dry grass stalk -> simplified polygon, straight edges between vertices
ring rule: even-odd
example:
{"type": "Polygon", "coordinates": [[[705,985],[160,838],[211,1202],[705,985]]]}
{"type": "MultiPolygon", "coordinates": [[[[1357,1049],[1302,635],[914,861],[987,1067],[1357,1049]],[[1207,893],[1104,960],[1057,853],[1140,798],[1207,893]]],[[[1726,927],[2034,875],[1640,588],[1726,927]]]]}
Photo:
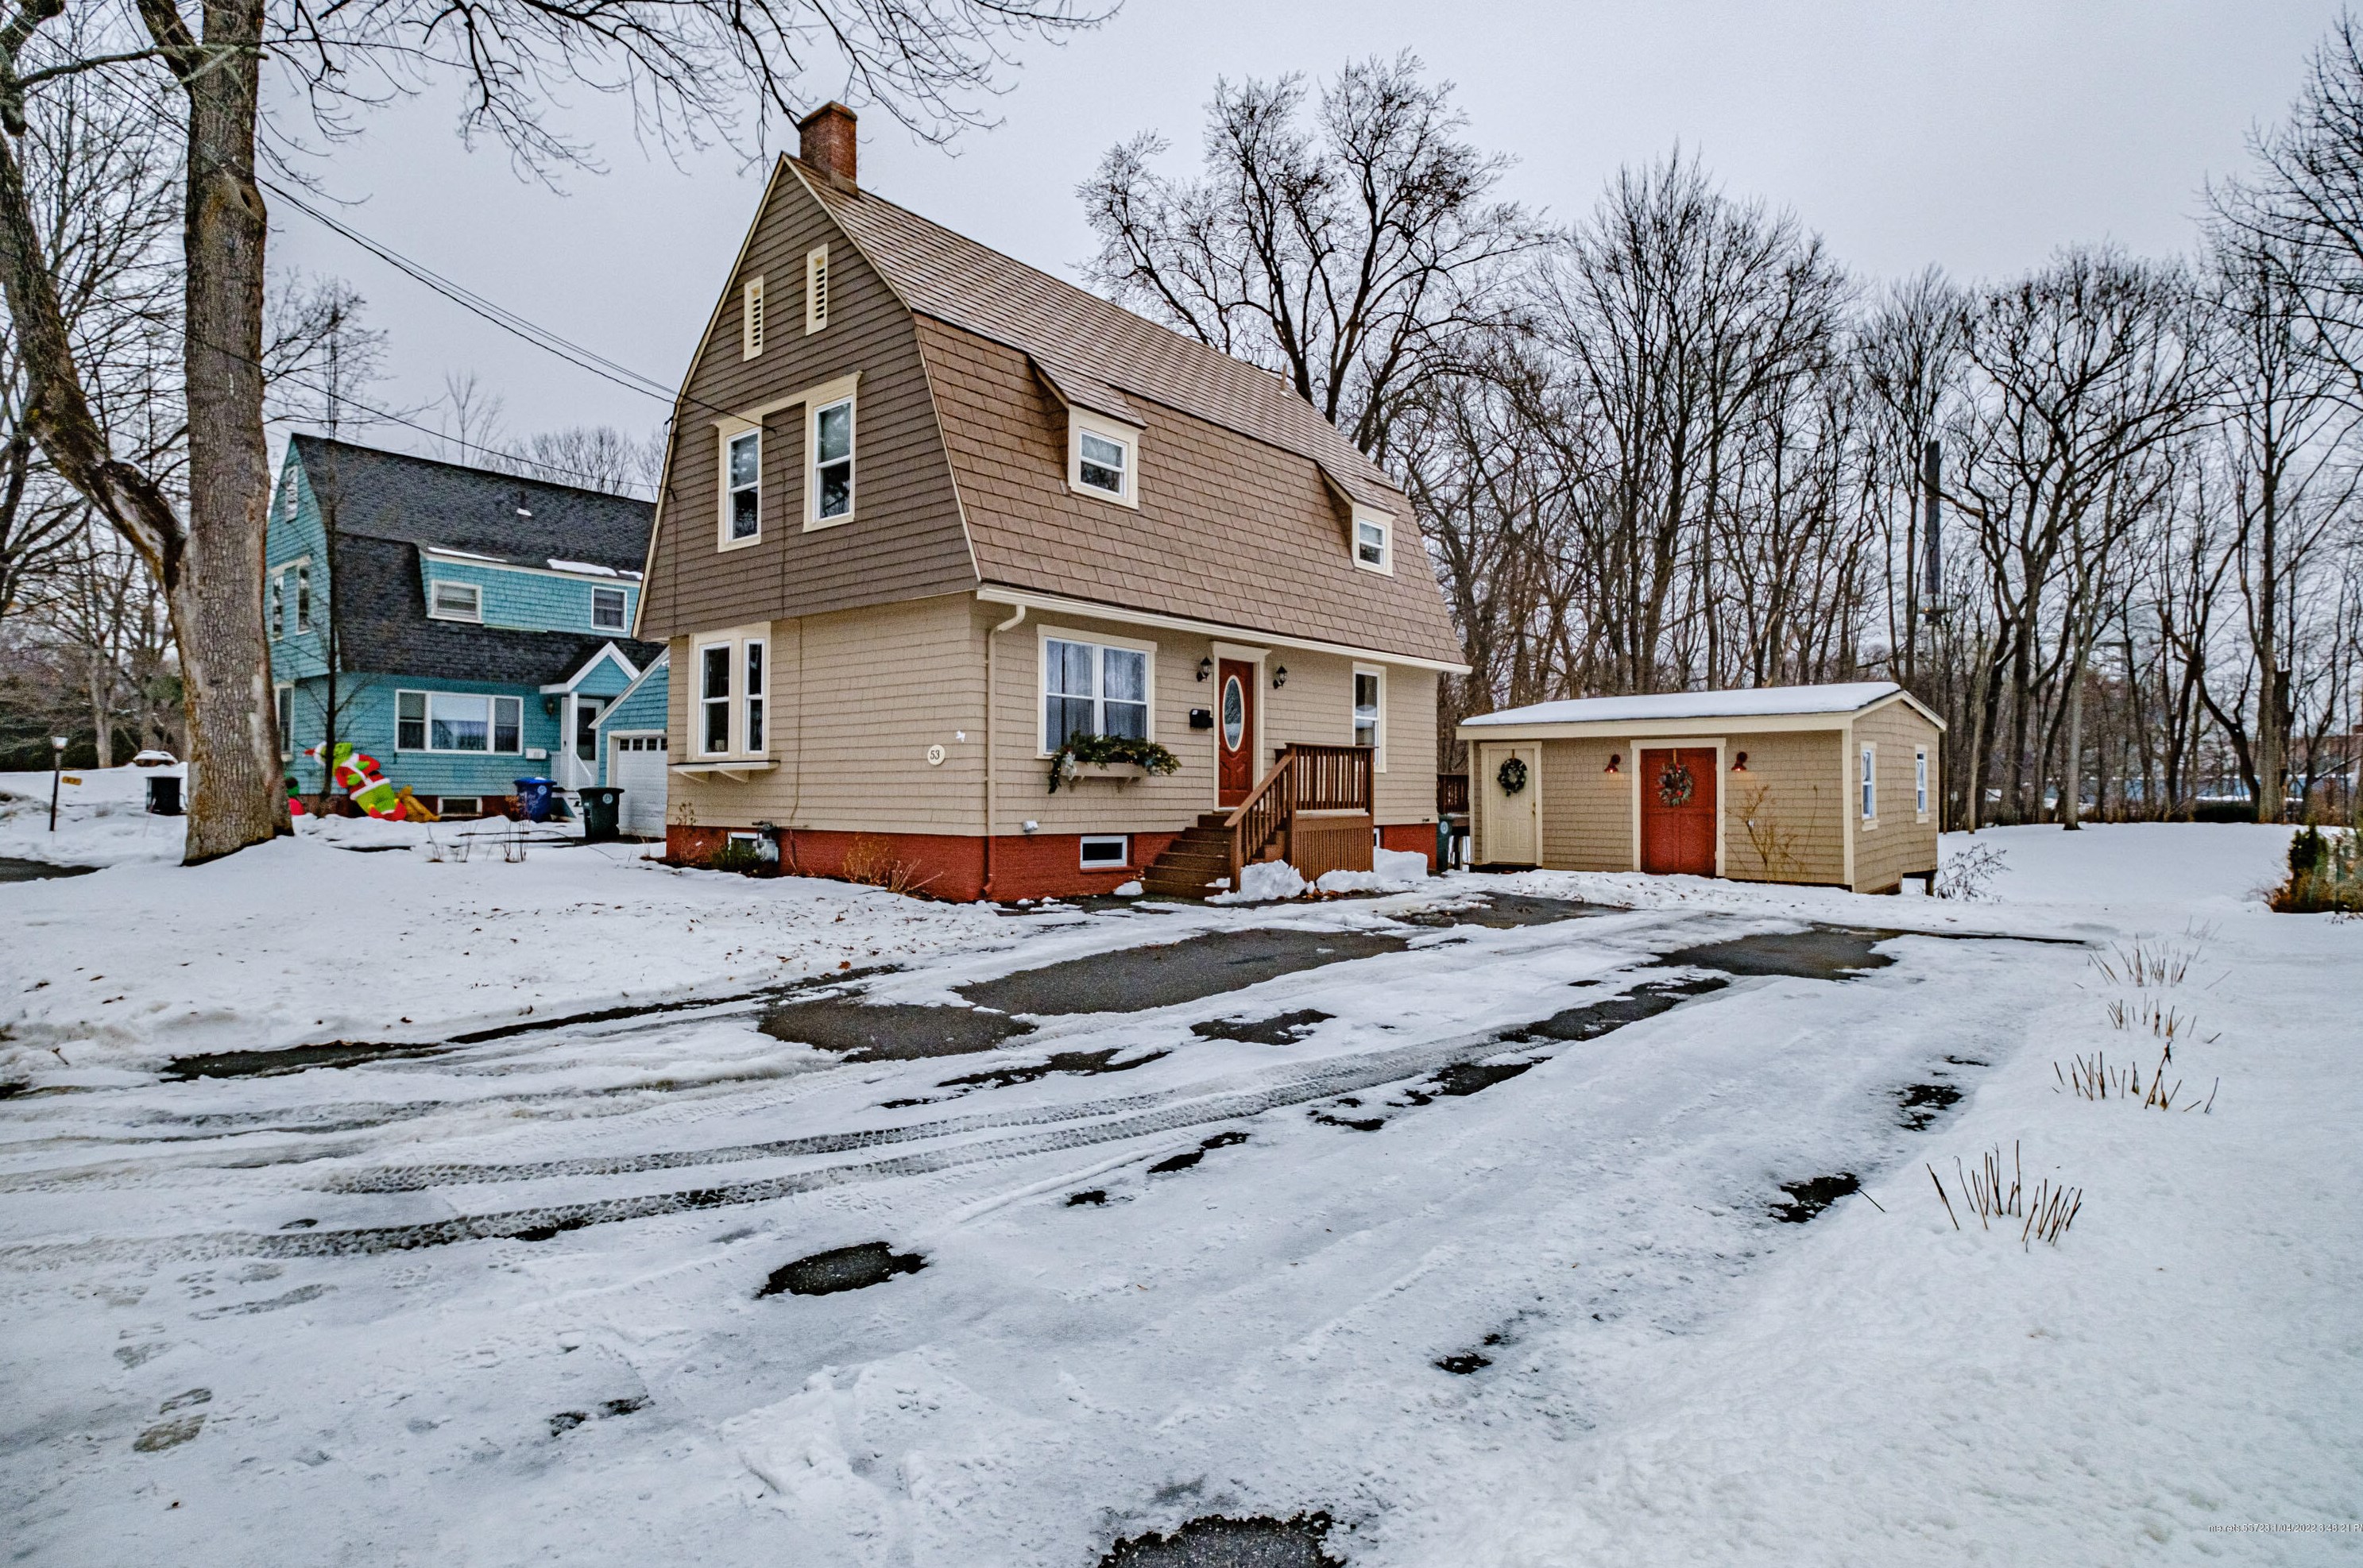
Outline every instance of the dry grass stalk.
{"type": "Polygon", "coordinates": [[[2075,1055],[2066,1069],[2055,1061],[2055,1074],[2063,1090],[2093,1101],[2113,1099],[2135,1100],[2147,1109],[2207,1111],[2212,1108],[2213,1091],[2203,1105],[2195,1099],[2180,1100],[2183,1080],[2176,1078],[2169,1088],[2164,1075],[2173,1060],[2170,1043],[2146,1083],[2137,1064],[2113,1067],[2105,1062],[2105,1053],[2096,1053],[2091,1059],[2075,1055]]]}
{"type": "Polygon", "coordinates": [[[879,888],[900,896],[921,896],[937,877],[933,874],[922,876],[914,863],[893,856],[889,842],[867,834],[856,836],[840,865],[839,875],[849,882],[879,888]]]}
{"type": "MultiPolygon", "coordinates": [[[[1999,1146],[1981,1156],[1976,1167],[1967,1167],[1957,1158],[1957,1189],[1962,1193],[1965,1208],[1979,1217],[1982,1230],[1995,1229],[1996,1222],[2014,1217],[2022,1220],[2022,1247],[2039,1238],[2055,1246],[2069,1229],[2080,1208],[2082,1191],[2043,1178],[2030,1197],[2024,1187],[2020,1146],[2014,1143],[2006,1175],[1999,1146]]],[[[1929,1165],[1929,1173],[1957,1231],[1962,1227],[1941,1180],[1929,1165]]]]}
{"type": "Polygon", "coordinates": [[[2138,939],[2133,943],[2116,944],[2108,955],[2093,955],[2090,962],[2111,982],[2146,988],[2160,988],[2183,983],[2201,953],[2196,942],[2187,946],[2170,942],[2150,943],[2138,939]]]}

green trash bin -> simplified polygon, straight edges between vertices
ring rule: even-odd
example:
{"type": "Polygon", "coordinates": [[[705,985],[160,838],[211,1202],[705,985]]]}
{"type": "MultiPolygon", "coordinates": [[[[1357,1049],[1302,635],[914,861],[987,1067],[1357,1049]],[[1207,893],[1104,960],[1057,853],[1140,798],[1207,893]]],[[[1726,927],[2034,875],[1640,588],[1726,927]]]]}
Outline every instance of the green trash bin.
{"type": "Polygon", "coordinates": [[[582,788],[580,793],[586,842],[613,841],[619,837],[620,799],[625,790],[613,787],[582,788]]]}

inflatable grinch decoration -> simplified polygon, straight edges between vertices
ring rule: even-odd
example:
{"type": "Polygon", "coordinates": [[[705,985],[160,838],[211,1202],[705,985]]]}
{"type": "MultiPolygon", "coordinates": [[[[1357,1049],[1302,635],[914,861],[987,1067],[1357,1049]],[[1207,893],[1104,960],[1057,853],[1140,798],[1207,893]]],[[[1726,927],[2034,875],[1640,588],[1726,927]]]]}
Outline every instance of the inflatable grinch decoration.
{"type": "MultiPolygon", "coordinates": [[[[367,815],[383,820],[403,820],[407,812],[394,787],[383,777],[375,759],[342,741],[334,747],[332,774],[334,781],[367,815]]],[[[305,754],[317,761],[321,758],[322,746],[315,745],[305,754]]]]}

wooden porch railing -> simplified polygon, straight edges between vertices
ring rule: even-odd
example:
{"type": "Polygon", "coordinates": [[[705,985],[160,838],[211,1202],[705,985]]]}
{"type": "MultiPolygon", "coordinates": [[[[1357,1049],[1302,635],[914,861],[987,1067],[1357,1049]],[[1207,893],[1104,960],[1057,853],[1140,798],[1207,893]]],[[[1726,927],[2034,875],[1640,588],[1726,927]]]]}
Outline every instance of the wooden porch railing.
{"type": "Polygon", "coordinates": [[[1295,745],[1282,747],[1274,764],[1244,801],[1228,814],[1225,824],[1230,835],[1229,853],[1231,886],[1238,887],[1243,870],[1279,841],[1283,859],[1288,856],[1288,837],[1298,812],[1373,812],[1374,750],[1370,747],[1295,745]]]}
{"type": "Polygon", "coordinates": [[[1465,815],[1470,812],[1469,774],[1462,773],[1438,773],[1437,779],[1437,810],[1440,817],[1465,815]]]}

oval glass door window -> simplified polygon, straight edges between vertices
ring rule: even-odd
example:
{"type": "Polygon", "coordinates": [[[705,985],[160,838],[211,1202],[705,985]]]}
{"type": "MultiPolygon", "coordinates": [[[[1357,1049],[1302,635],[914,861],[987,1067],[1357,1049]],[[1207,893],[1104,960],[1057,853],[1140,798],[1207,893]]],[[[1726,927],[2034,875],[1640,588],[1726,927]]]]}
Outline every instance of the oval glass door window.
{"type": "Polygon", "coordinates": [[[1226,750],[1236,751],[1241,747],[1244,732],[1244,696],[1240,681],[1235,675],[1225,681],[1221,708],[1223,742],[1226,750]]]}

